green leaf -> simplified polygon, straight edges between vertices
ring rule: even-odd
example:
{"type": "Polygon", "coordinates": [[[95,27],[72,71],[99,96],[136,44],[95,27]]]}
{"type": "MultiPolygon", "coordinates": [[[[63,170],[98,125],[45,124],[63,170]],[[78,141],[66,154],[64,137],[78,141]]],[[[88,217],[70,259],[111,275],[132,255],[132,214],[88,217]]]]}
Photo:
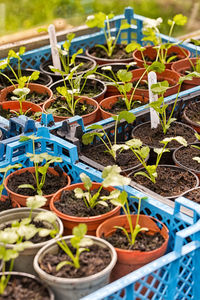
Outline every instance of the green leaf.
{"type": "Polygon", "coordinates": [[[77,226],[73,228],[72,233],[74,236],[82,238],[87,232],[87,225],[83,223],[82,223],[77,226]]]}
{"type": "Polygon", "coordinates": [[[173,21],[174,21],[176,25],[183,26],[187,23],[187,17],[181,14],[178,14],[173,17],[173,21]]]}
{"type": "Polygon", "coordinates": [[[127,145],[132,148],[137,149],[139,149],[142,145],[142,141],[139,139],[132,139],[128,141],[127,140],[126,145],[127,145]]]}
{"type": "Polygon", "coordinates": [[[37,234],[38,230],[33,224],[29,224],[28,226],[24,225],[20,225],[17,231],[18,235],[25,238],[25,240],[29,240],[34,236],[37,234]]]}
{"type": "Polygon", "coordinates": [[[129,185],[131,180],[130,179],[130,178],[120,175],[121,169],[121,168],[116,165],[112,165],[114,166],[109,166],[105,167],[102,173],[102,178],[104,178],[102,184],[104,187],[113,186],[120,186],[129,185]]]}
{"type": "Polygon", "coordinates": [[[199,164],[200,162],[200,157],[193,157],[192,159],[198,162],[199,164]]]}
{"type": "Polygon", "coordinates": [[[138,50],[142,51],[146,48],[143,47],[138,43],[134,41],[132,42],[131,43],[127,45],[125,49],[127,53],[134,52],[132,51],[138,50]]]}
{"type": "Polygon", "coordinates": [[[150,148],[147,146],[145,146],[141,148],[140,151],[141,157],[145,159],[147,158],[150,152],[150,148]]]}
{"type": "Polygon", "coordinates": [[[88,190],[90,190],[92,186],[92,182],[89,176],[88,177],[85,173],[81,173],[80,176],[81,181],[84,183],[84,187],[88,190]]]}
{"type": "Polygon", "coordinates": [[[80,188],[75,188],[74,191],[76,198],[82,199],[85,195],[85,192],[80,188]]]}
{"type": "Polygon", "coordinates": [[[21,184],[23,185],[19,185],[18,188],[29,188],[33,190],[35,190],[34,186],[30,184],[21,184]]]}
{"type": "Polygon", "coordinates": [[[19,54],[20,56],[24,54],[26,49],[25,47],[21,46],[19,50],[19,54]]]}
{"type": "Polygon", "coordinates": [[[172,61],[177,58],[177,55],[172,55],[174,56],[169,57],[166,62],[166,63],[170,63],[172,61]]]}
{"type": "Polygon", "coordinates": [[[92,246],[93,244],[93,240],[92,239],[87,237],[83,237],[80,242],[79,245],[81,247],[92,246]]]}
{"type": "Polygon", "coordinates": [[[14,90],[13,89],[13,94],[19,96],[19,97],[26,96],[28,93],[29,95],[30,89],[28,88],[18,88],[14,90]]]}
{"type": "Polygon", "coordinates": [[[136,118],[134,114],[128,111],[121,111],[118,116],[118,120],[119,122],[123,119],[125,120],[130,124],[134,122],[136,118]]]}
{"type": "Polygon", "coordinates": [[[99,204],[103,206],[108,207],[108,206],[107,202],[103,201],[98,201],[98,205],[99,204]]]}
{"type": "Polygon", "coordinates": [[[148,65],[148,70],[149,72],[152,71],[159,73],[161,73],[165,71],[165,65],[163,63],[156,61],[154,61],[149,67],[148,65]]]}
{"type": "Polygon", "coordinates": [[[123,83],[131,81],[132,77],[132,72],[128,71],[125,69],[120,69],[117,73],[117,77],[118,77],[120,82],[125,82],[123,83]]]}
{"type": "MultiPolygon", "coordinates": [[[[56,218],[56,214],[50,211],[44,211],[46,212],[42,212],[38,213],[34,219],[34,221],[43,221],[41,222],[45,221],[48,222],[52,224],[56,222],[57,216],[56,218]]],[[[41,196],[39,196],[45,199],[45,200],[47,199],[43,197],[41,196]]],[[[43,201],[42,204],[44,203],[44,205],[41,206],[44,206],[45,205],[46,201],[45,204],[43,201]]]]}
{"type": "Polygon", "coordinates": [[[26,206],[32,209],[34,209],[39,208],[45,205],[47,200],[45,197],[38,195],[36,195],[32,197],[28,197],[26,202],[26,206]]]}
{"type": "Polygon", "coordinates": [[[58,271],[66,265],[73,265],[73,263],[69,261],[61,261],[56,267],[56,271],[58,271]]]}
{"type": "Polygon", "coordinates": [[[168,81],[164,80],[166,81],[159,82],[155,84],[152,84],[151,87],[151,91],[155,94],[164,94],[167,90],[169,88],[169,84],[168,81]]]}
{"type": "Polygon", "coordinates": [[[18,236],[15,231],[11,230],[7,231],[8,232],[0,230],[0,242],[6,244],[13,244],[17,242],[18,238],[18,236]]]}

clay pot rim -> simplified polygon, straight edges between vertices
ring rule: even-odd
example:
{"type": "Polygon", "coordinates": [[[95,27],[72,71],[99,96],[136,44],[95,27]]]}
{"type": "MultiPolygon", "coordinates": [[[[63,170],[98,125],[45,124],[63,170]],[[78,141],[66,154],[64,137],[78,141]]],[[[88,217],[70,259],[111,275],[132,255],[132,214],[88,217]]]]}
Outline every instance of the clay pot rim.
{"type": "Polygon", "coordinates": [[[186,106],[183,111],[183,116],[188,123],[189,124],[192,126],[197,127],[195,128],[200,128],[200,124],[197,124],[199,123],[192,121],[194,120],[189,119],[189,117],[187,115],[188,106],[186,106]]]}

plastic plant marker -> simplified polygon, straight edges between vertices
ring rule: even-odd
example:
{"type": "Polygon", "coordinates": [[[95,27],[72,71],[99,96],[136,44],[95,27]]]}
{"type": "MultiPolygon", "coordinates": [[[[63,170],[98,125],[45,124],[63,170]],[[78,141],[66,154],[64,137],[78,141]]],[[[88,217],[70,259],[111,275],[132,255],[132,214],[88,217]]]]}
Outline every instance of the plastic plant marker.
{"type": "MultiPolygon", "coordinates": [[[[157,77],[155,72],[151,71],[150,73],[149,71],[148,78],[149,95],[149,101],[150,103],[158,100],[158,95],[154,94],[153,93],[151,90],[151,85],[157,83],[157,77]]],[[[159,124],[160,123],[159,118],[156,112],[153,108],[150,108],[150,115],[151,125],[151,129],[156,128],[159,124]]]]}
{"type": "MultiPolygon", "coordinates": [[[[50,24],[48,28],[50,42],[51,48],[52,59],[54,68],[56,68],[60,70],[61,70],[61,66],[59,54],[57,47],[57,40],[56,36],[55,27],[53,24],[50,24]]],[[[56,72],[57,75],[60,73],[56,72]]]]}

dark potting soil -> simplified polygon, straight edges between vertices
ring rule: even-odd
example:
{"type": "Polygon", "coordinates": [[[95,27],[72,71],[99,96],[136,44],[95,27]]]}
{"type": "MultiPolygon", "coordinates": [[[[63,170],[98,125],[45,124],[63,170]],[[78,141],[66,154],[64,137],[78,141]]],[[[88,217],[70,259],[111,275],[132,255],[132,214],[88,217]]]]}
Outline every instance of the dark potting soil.
{"type": "MultiPolygon", "coordinates": [[[[31,102],[35,104],[39,104],[43,103],[47,100],[49,99],[49,95],[47,93],[43,94],[44,93],[38,93],[34,91],[35,92],[30,92],[26,97],[26,101],[27,101],[31,102]]],[[[15,96],[14,95],[13,93],[8,93],[7,98],[8,101],[12,101],[11,97],[15,96]]]]}
{"type": "MultiPolygon", "coordinates": [[[[184,147],[182,148],[177,151],[176,152],[175,157],[179,163],[183,166],[196,171],[199,172],[200,172],[200,163],[199,163],[195,160],[192,159],[195,157],[200,157],[200,149],[195,149],[197,148],[192,147],[192,145],[188,145],[190,146],[184,147]]],[[[200,147],[200,143],[196,143],[195,145],[199,147],[200,147]]]]}
{"type": "MultiPolygon", "coordinates": [[[[112,80],[108,80],[110,79],[104,77],[103,75],[105,75],[109,77],[114,80],[116,80],[113,75],[111,71],[109,70],[103,70],[102,67],[104,66],[101,66],[97,68],[97,72],[102,74],[102,77],[100,74],[96,74],[95,72],[95,78],[100,80],[104,82],[112,82],[112,80]]],[[[127,68],[125,64],[123,65],[117,64],[115,65],[111,65],[112,70],[116,77],[117,77],[117,72],[120,70],[127,70],[127,68]]],[[[136,65],[133,65],[128,68],[128,71],[130,71],[140,68],[136,65]]]]}
{"type": "MultiPolygon", "coordinates": [[[[15,117],[19,116],[16,114],[20,112],[19,111],[18,109],[16,112],[9,109],[4,109],[3,110],[2,105],[0,105],[0,116],[5,118],[9,120],[11,117],[15,117]]],[[[28,109],[27,112],[23,112],[24,115],[33,119],[34,120],[36,120],[41,117],[42,111],[41,113],[39,112],[33,112],[28,109]]]]}
{"type": "Polygon", "coordinates": [[[121,167],[122,170],[133,168],[139,165],[139,162],[131,150],[126,150],[128,151],[123,150],[120,154],[118,150],[117,153],[117,158],[115,162],[111,155],[107,152],[104,152],[108,149],[103,145],[94,146],[90,145],[90,147],[86,147],[81,150],[81,154],[102,165],[103,166],[107,166],[116,164],[121,167]]]}
{"type": "MultiPolygon", "coordinates": [[[[173,56],[175,56],[170,62],[170,63],[175,62],[181,59],[183,59],[183,56],[179,56],[181,55],[175,52],[173,52],[169,54],[166,56],[166,61],[173,56]]],[[[152,59],[147,55],[143,56],[145,57],[146,62],[153,62],[156,60],[156,56],[154,59],[152,59]]]]}
{"type": "Polygon", "coordinates": [[[6,110],[8,109],[4,109],[3,110],[2,105],[0,105],[0,116],[5,118],[8,119],[12,116],[12,112],[11,114],[10,109],[6,110]]]}
{"type": "Polygon", "coordinates": [[[196,123],[200,126],[200,101],[197,102],[191,103],[190,103],[186,109],[186,111],[185,112],[187,117],[192,121],[196,123]]]}
{"type": "MultiPolygon", "coordinates": [[[[56,268],[57,264],[65,260],[72,261],[69,257],[63,250],[59,249],[58,253],[54,254],[47,253],[43,258],[40,264],[40,268],[49,274],[53,275],[57,277],[66,278],[80,278],[90,276],[97,273],[101,271],[107,267],[111,261],[111,257],[109,249],[101,247],[98,245],[94,244],[88,247],[89,251],[85,251],[81,253],[79,258],[80,268],[76,268],[70,265],[66,265],[56,272],[56,268]]],[[[74,255],[76,250],[68,244],[74,255]]]]}
{"type": "MultiPolygon", "coordinates": [[[[92,208],[86,206],[84,201],[85,200],[76,198],[75,195],[74,191],[67,191],[67,190],[62,192],[61,196],[60,201],[53,202],[56,208],[56,209],[65,214],[78,217],[87,217],[100,215],[108,212],[113,209],[116,206],[112,205],[109,201],[107,201],[108,207],[99,204],[92,208]]],[[[108,196],[110,193],[106,190],[102,189],[100,193],[100,197],[103,196],[108,196]]],[[[97,191],[97,189],[91,190],[91,194],[94,195],[97,191]]]]}
{"type": "MultiPolygon", "coordinates": [[[[164,138],[180,136],[184,137],[188,143],[192,143],[196,141],[196,138],[194,134],[194,130],[190,127],[186,127],[185,124],[183,124],[176,122],[172,123],[166,134],[164,136],[163,131],[161,126],[160,124],[157,128],[151,129],[150,124],[150,122],[148,122],[143,124],[134,130],[134,134],[133,138],[139,138],[143,143],[144,144],[149,146],[150,147],[162,148],[163,144],[160,143],[164,138]]],[[[167,148],[176,148],[180,147],[181,144],[175,141],[173,141],[168,144],[167,148]]]]}
{"type": "MultiPolygon", "coordinates": [[[[18,188],[20,185],[25,184],[30,184],[34,186],[36,188],[35,178],[34,178],[33,174],[28,171],[23,172],[25,173],[17,174],[17,176],[13,176],[9,179],[8,184],[8,188],[12,191],[19,194],[28,196],[32,196],[37,195],[37,190],[34,190],[30,188],[18,188]]],[[[66,186],[68,182],[66,177],[59,174],[58,176],[54,175],[49,172],[47,172],[45,183],[42,189],[43,195],[49,195],[66,186]]]]}
{"type": "MultiPolygon", "coordinates": [[[[132,53],[127,53],[125,49],[126,47],[126,45],[121,44],[117,44],[115,48],[111,57],[108,57],[107,53],[101,48],[96,46],[92,47],[89,51],[89,54],[98,58],[109,59],[127,59],[132,57],[132,53]]],[[[104,45],[105,47],[107,46],[105,45],[104,45]]]]}
{"type": "Polygon", "coordinates": [[[184,197],[185,197],[195,202],[200,203],[200,188],[196,188],[198,189],[195,189],[185,194],[184,193],[184,197]]]}
{"type": "MultiPolygon", "coordinates": [[[[118,97],[118,101],[115,103],[114,104],[111,109],[103,108],[103,110],[104,110],[114,114],[118,114],[122,111],[127,110],[125,102],[123,99],[123,97],[118,97]]],[[[132,101],[132,104],[131,109],[135,109],[136,108],[144,105],[144,103],[143,103],[139,100],[136,100],[132,101]]]]}
{"type": "Polygon", "coordinates": [[[27,277],[17,276],[12,276],[5,290],[3,295],[0,295],[0,300],[46,300],[50,300],[48,291],[47,290],[44,285],[41,284],[35,280],[32,279],[27,277]]]}
{"type": "Polygon", "coordinates": [[[7,198],[9,199],[6,199],[6,201],[0,201],[0,212],[4,211],[8,209],[12,209],[13,208],[12,204],[11,199],[7,198]]]}
{"type": "MultiPolygon", "coordinates": [[[[66,100],[62,100],[62,97],[58,96],[56,99],[56,101],[52,102],[48,109],[46,109],[48,113],[49,108],[50,109],[57,109],[53,114],[57,116],[70,117],[72,116],[67,110],[62,108],[63,107],[68,107],[66,103],[66,100]]],[[[75,113],[76,115],[80,115],[80,116],[88,114],[94,111],[95,109],[95,107],[93,105],[85,103],[87,102],[85,101],[83,101],[83,103],[78,102],[76,106],[75,113]]]]}
{"type": "Polygon", "coordinates": [[[137,182],[137,183],[142,185],[156,193],[162,196],[166,197],[170,197],[177,196],[192,188],[196,186],[196,180],[193,175],[186,170],[181,170],[177,168],[164,166],[158,166],[157,171],[158,176],[157,176],[155,184],[145,177],[140,175],[134,176],[134,173],[128,176],[132,179],[132,180],[137,182]]]}
{"type": "Polygon", "coordinates": [[[146,252],[147,251],[151,251],[157,249],[162,246],[165,240],[164,239],[162,235],[158,232],[157,232],[152,235],[148,234],[149,233],[140,232],[136,237],[136,239],[134,245],[130,245],[128,240],[122,230],[118,229],[111,235],[106,237],[105,236],[101,237],[110,243],[116,248],[124,249],[129,250],[137,250],[146,252]]]}

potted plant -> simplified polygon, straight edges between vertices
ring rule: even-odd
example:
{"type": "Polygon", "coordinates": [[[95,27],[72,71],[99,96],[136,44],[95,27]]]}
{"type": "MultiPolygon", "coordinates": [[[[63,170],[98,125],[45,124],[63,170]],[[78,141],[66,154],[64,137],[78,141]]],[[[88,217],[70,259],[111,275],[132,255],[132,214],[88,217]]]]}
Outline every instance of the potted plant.
{"type": "Polygon", "coordinates": [[[50,243],[39,251],[35,257],[34,262],[34,267],[40,278],[51,287],[54,292],[57,299],[62,300],[77,300],[107,284],[109,280],[110,273],[116,263],[117,257],[115,250],[110,244],[103,240],[96,237],[85,235],[87,231],[87,226],[84,224],[80,224],[73,229],[73,236],[67,236],[59,239],[54,242],[50,243]]]}
{"type": "MultiPolygon", "coordinates": [[[[1,218],[0,223],[0,238],[1,256],[6,257],[5,251],[9,252],[7,258],[11,259],[10,264],[9,273],[13,270],[20,272],[26,272],[31,274],[35,274],[33,267],[33,259],[38,250],[54,238],[58,238],[63,232],[63,226],[61,221],[51,212],[39,208],[45,205],[46,200],[43,196],[36,195],[36,196],[27,198],[27,208],[15,208],[12,210],[7,210],[0,213],[1,218]]],[[[2,271],[5,272],[6,260],[4,260],[2,271]]],[[[9,279],[9,274],[5,282],[3,283],[7,283],[9,279]]]]}
{"type": "Polygon", "coordinates": [[[176,14],[173,18],[168,20],[168,25],[170,26],[168,35],[169,37],[167,43],[163,43],[158,26],[162,23],[162,18],[157,18],[156,20],[152,19],[146,18],[143,23],[143,32],[144,38],[141,40],[146,41],[153,43],[153,46],[148,46],[142,49],[141,50],[141,45],[137,51],[137,45],[133,42],[132,50],[134,50],[133,55],[134,60],[136,61],[138,66],[142,67],[146,64],[148,65],[155,61],[159,61],[165,64],[166,68],[170,69],[173,61],[184,59],[190,57],[190,52],[186,49],[176,44],[178,43],[170,43],[170,39],[175,25],[182,26],[187,22],[187,18],[181,14],[176,14]]]}
{"type": "Polygon", "coordinates": [[[121,24],[121,25],[115,37],[111,33],[111,28],[110,23],[115,15],[111,13],[111,14],[107,15],[102,12],[100,12],[93,15],[88,16],[86,21],[86,25],[91,28],[97,27],[102,29],[102,30],[104,34],[106,44],[104,45],[96,45],[90,49],[86,49],[86,55],[91,58],[95,60],[98,65],[100,65],[110,63],[119,63],[117,62],[123,63],[127,63],[131,61],[133,61],[133,59],[130,54],[126,53],[125,48],[126,46],[123,44],[117,44],[120,35],[123,30],[128,28],[131,26],[127,23],[121,24]]]}
{"type": "Polygon", "coordinates": [[[60,168],[55,166],[53,169],[50,165],[54,163],[62,162],[62,158],[53,156],[45,152],[45,153],[36,154],[35,147],[35,141],[40,138],[33,135],[28,136],[23,136],[19,138],[21,142],[25,141],[32,140],[33,153],[27,153],[26,155],[30,160],[33,163],[34,167],[23,168],[12,173],[6,177],[5,183],[5,187],[10,197],[15,200],[23,206],[26,206],[26,201],[28,196],[40,195],[44,195],[47,199],[46,205],[48,205],[51,198],[56,191],[63,187],[71,183],[70,177],[60,168]],[[45,162],[42,166],[41,164],[45,161],[45,162]]]}
{"type": "Polygon", "coordinates": [[[96,183],[91,181],[89,177],[85,174],[81,172],[80,176],[82,183],[73,184],[57,192],[51,200],[50,204],[50,208],[63,222],[65,229],[65,234],[71,234],[73,228],[77,225],[84,222],[87,226],[89,235],[95,235],[96,230],[99,224],[100,224],[105,220],[113,216],[119,215],[120,211],[120,207],[115,207],[106,200],[105,196],[116,197],[118,191],[111,186],[105,188],[103,183],[107,180],[104,176],[108,167],[105,167],[101,178],[105,178],[102,183],[96,183]]]}
{"type": "MultiPolygon", "coordinates": [[[[107,240],[115,247],[117,254],[117,263],[112,272],[111,277],[111,282],[135,270],[157,258],[163,255],[166,251],[169,237],[168,230],[164,224],[152,217],[143,215],[140,215],[141,201],[145,201],[146,198],[139,198],[132,196],[132,198],[138,199],[138,208],[137,215],[132,214],[129,205],[127,192],[124,189],[115,200],[110,200],[112,204],[119,206],[123,209],[124,215],[113,217],[103,222],[97,229],[96,235],[107,240]],[[154,238],[157,242],[153,242],[154,238]]],[[[113,170],[107,178],[107,185],[114,175],[115,176],[115,180],[118,184],[123,186],[127,184],[127,178],[130,185],[130,179],[119,174],[120,169],[113,170]]]]}

